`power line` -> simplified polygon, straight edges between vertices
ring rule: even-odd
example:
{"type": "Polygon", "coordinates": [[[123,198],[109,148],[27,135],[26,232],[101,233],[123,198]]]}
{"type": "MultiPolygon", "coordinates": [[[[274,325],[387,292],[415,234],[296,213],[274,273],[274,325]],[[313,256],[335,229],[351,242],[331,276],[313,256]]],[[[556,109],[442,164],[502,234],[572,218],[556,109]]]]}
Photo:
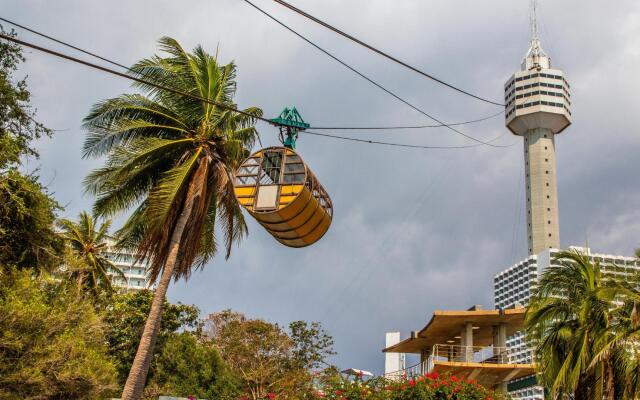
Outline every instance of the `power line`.
{"type": "Polygon", "coordinates": [[[151,82],[147,80],[139,78],[95,64],[46,48],[24,41],[2,33],[0,33],[0,38],[13,42],[20,45],[44,52],[45,53],[93,68],[114,75],[130,80],[147,85],[179,95],[208,103],[229,111],[235,112],[276,126],[283,126],[282,124],[274,122],[264,117],[256,116],[225,104],[219,103],[203,97],[189,93],[170,87],[151,82]]]}
{"type": "Polygon", "coordinates": [[[503,110],[497,113],[483,118],[468,121],[453,123],[426,125],[404,126],[389,126],[355,127],[354,126],[348,127],[340,127],[336,126],[324,127],[319,127],[313,126],[309,129],[324,130],[393,130],[412,129],[435,128],[450,126],[457,126],[470,124],[485,121],[496,117],[503,114],[503,110]]]}
{"type": "Polygon", "coordinates": [[[428,118],[460,135],[479,143],[490,146],[497,147],[487,142],[477,139],[458,130],[448,125],[419,108],[383,86],[359,71],[331,53],[310,40],[290,27],[268,13],[248,0],[242,0],[266,16],[274,21],[300,38],[342,65],[385,92],[428,118]]]}
{"type": "MultiPolygon", "coordinates": [[[[309,131],[305,130],[300,133],[330,138],[364,143],[397,147],[424,149],[460,149],[477,147],[482,145],[481,143],[469,145],[453,146],[437,146],[419,145],[405,144],[357,138],[348,137],[323,133],[309,131]]],[[[501,148],[510,147],[516,144],[517,142],[507,145],[494,145],[492,146],[501,148]]],[[[497,137],[487,142],[488,143],[494,142],[503,137],[505,132],[497,137]]]]}
{"type": "Polygon", "coordinates": [[[62,45],[73,49],[101,60],[124,69],[131,71],[130,68],[117,62],[108,59],[96,54],[70,44],[66,42],[60,40],[17,23],[7,19],[0,17],[0,20],[42,37],[55,42],[62,45]]]}
{"type": "MultiPolygon", "coordinates": [[[[32,33],[39,36],[47,39],[90,56],[127,70],[134,73],[137,73],[127,66],[74,45],[51,36],[13,21],[0,17],[0,20],[32,33]]],[[[415,126],[378,127],[311,127],[311,129],[334,130],[367,130],[410,129],[433,128],[448,126],[464,125],[484,121],[495,117],[503,113],[499,111],[499,113],[479,119],[450,124],[425,125],[415,126]]]]}
{"type": "Polygon", "coordinates": [[[277,3],[293,11],[350,40],[386,58],[411,70],[425,77],[452,89],[459,92],[484,102],[503,107],[505,106],[503,103],[495,102],[471,93],[437,78],[430,74],[396,58],[383,51],[376,48],[321,20],[282,0],[272,0],[277,3]]]}
{"type": "MultiPolygon", "coordinates": [[[[163,85],[158,84],[120,72],[95,64],[46,48],[21,40],[5,34],[0,33],[0,38],[61,58],[77,63],[120,77],[170,92],[179,95],[192,98],[219,107],[223,109],[241,114],[275,126],[285,126],[281,124],[262,117],[256,116],[225,104],[219,103],[206,98],[163,85]]],[[[303,132],[318,136],[331,137],[337,139],[400,147],[431,149],[459,149],[479,146],[484,143],[466,146],[423,146],[386,142],[382,142],[369,140],[344,137],[319,133],[305,131],[303,132]]],[[[491,145],[494,147],[506,147],[502,146],[491,145]]],[[[110,63],[118,65],[115,61],[110,63]]],[[[84,53],[90,54],[88,51],[84,53]]]]}
{"type": "MultiPolygon", "coordinates": [[[[405,126],[375,127],[311,127],[311,129],[334,130],[386,130],[391,129],[395,130],[402,129],[411,129],[434,128],[449,126],[454,126],[465,125],[484,121],[495,117],[502,114],[502,110],[501,112],[479,119],[454,123],[431,125],[405,126]]],[[[24,30],[57,43],[75,50],[90,56],[127,70],[133,72],[130,68],[122,64],[76,46],[41,32],[5,18],[0,17],[0,20],[24,30]]]]}

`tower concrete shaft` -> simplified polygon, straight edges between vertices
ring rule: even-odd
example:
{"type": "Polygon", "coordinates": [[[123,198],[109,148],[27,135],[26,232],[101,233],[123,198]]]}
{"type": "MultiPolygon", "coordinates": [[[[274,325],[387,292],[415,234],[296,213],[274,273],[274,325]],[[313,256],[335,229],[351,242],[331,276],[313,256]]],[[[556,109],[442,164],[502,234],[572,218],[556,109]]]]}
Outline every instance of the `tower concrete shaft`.
{"type": "Polygon", "coordinates": [[[524,136],[524,146],[527,218],[528,248],[530,254],[537,254],[547,248],[560,248],[559,233],[559,217],[557,196],[556,167],[554,134],[550,129],[544,128],[529,129],[524,136]]]}

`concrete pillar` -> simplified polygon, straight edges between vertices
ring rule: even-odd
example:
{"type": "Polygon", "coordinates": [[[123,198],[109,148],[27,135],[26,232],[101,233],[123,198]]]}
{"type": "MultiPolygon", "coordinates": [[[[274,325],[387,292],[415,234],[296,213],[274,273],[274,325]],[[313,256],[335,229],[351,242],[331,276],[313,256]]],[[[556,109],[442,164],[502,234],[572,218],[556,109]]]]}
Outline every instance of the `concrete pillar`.
{"type": "Polygon", "coordinates": [[[461,347],[462,345],[461,351],[462,361],[467,362],[473,361],[473,326],[471,322],[467,322],[461,332],[461,347]]]}
{"type": "Polygon", "coordinates": [[[548,248],[560,248],[559,227],[559,220],[556,177],[556,164],[554,134],[550,129],[543,128],[529,129],[524,137],[525,172],[527,217],[528,249],[530,254],[537,254],[548,248]]]}
{"type": "Polygon", "coordinates": [[[505,363],[508,361],[506,351],[506,324],[500,324],[493,327],[493,337],[494,355],[497,363],[505,363]]]}

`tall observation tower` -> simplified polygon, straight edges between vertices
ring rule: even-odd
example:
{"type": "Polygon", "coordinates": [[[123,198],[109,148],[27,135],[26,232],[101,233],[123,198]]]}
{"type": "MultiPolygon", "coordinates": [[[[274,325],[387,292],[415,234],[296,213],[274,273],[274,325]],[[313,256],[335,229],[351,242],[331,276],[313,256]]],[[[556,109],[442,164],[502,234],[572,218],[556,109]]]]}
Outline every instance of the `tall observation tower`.
{"type": "Polygon", "coordinates": [[[571,124],[570,99],[570,87],[561,70],[551,68],[551,59],[542,48],[538,36],[536,0],[531,0],[531,40],[530,47],[521,65],[521,70],[515,73],[505,84],[506,125],[513,134],[524,137],[524,149],[527,215],[528,246],[529,254],[537,254],[548,248],[560,248],[558,206],[556,176],[555,135],[560,133],[571,124]]]}

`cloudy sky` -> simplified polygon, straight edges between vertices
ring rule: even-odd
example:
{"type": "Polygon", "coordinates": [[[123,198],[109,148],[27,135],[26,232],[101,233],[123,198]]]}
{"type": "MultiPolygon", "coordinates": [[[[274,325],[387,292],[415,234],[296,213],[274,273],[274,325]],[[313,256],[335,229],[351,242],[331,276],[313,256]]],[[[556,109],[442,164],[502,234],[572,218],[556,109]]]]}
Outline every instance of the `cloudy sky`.
{"type": "MultiPolygon", "coordinates": [[[[399,329],[404,337],[423,326],[434,309],[466,308],[475,303],[492,307],[492,275],[526,256],[523,181],[522,139],[506,133],[497,143],[514,146],[502,148],[479,147],[455,150],[414,150],[354,143],[303,135],[297,148],[333,198],[336,213],[330,232],[313,247],[295,250],[281,246],[251,220],[249,236],[226,263],[222,257],[169,290],[169,300],[197,304],[204,314],[228,308],[284,324],[294,319],[319,320],[335,338],[338,366],[382,371],[384,332],[399,329]]],[[[295,105],[311,125],[382,125],[427,124],[432,122],[374,87],[257,12],[241,0],[139,1],[4,0],[0,15],[128,65],[156,52],[156,39],[168,34],[188,48],[201,44],[225,62],[234,60],[239,67],[237,102],[242,107],[260,105],[268,116],[276,116],[285,106],[295,105]]],[[[640,135],[637,127],[640,81],[640,5],[639,1],[543,0],[540,9],[542,43],[556,67],[564,69],[572,86],[574,124],[557,137],[558,171],[562,246],[589,244],[595,251],[629,255],[640,242],[640,135]]],[[[449,82],[492,99],[501,99],[503,82],[518,69],[528,43],[528,0],[322,0],[291,0],[297,6],[449,82]]],[[[53,139],[39,142],[42,158],[28,162],[27,169],[38,169],[69,217],[91,207],[92,198],[82,193],[81,179],[102,160],[81,160],[82,120],[93,103],[131,90],[127,82],[41,53],[29,51],[20,75],[27,74],[40,121],[58,131],[53,139]]],[[[268,0],[254,0],[257,4],[373,78],[445,121],[456,122],[495,114],[499,108],[465,97],[389,62],[305,20],[268,0]]],[[[443,128],[411,132],[356,132],[354,136],[423,145],[466,145],[474,143],[443,128]]],[[[505,133],[502,116],[464,128],[465,133],[488,140],[505,133]]],[[[277,144],[275,128],[259,125],[264,145],[277,144]]],[[[21,38],[61,49],[26,32],[21,38]]]]}

